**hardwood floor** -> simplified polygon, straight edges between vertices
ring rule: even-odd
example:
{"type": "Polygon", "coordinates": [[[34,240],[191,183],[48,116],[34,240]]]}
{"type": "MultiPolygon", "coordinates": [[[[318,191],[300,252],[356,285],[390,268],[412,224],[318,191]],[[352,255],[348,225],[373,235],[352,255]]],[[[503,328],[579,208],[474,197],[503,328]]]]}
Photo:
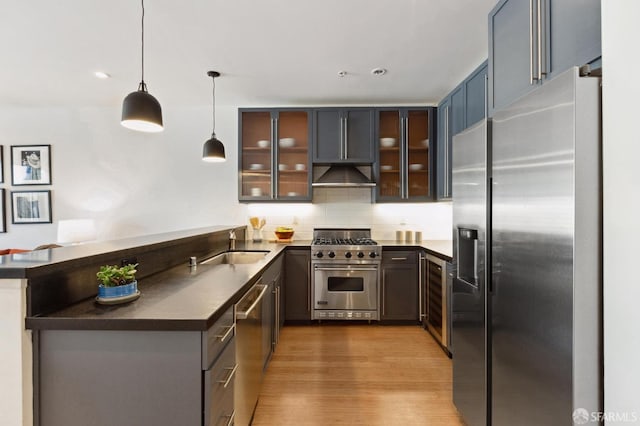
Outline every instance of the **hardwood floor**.
{"type": "Polygon", "coordinates": [[[428,333],[418,326],[393,326],[324,323],[320,325],[286,326],[282,329],[280,342],[268,368],[262,387],[252,426],[317,425],[386,425],[447,425],[464,425],[452,402],[452,378],[451,361],[428,333]]]}

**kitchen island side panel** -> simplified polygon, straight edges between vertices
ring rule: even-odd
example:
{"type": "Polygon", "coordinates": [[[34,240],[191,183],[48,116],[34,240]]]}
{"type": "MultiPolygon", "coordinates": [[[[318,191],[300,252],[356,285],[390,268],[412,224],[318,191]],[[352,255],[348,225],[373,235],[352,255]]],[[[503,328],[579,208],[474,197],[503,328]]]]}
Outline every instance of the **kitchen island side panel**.
{"type": "Polygon", "coordinates": [[[36,410],[37,426],[138,426],[142,425],[165,426],[198,426],[202,424],[202,407],[201,332],[117,331],[88,330],[42,330],[38,332],[39,352],[36,386],[39,402],[36,410]]]}

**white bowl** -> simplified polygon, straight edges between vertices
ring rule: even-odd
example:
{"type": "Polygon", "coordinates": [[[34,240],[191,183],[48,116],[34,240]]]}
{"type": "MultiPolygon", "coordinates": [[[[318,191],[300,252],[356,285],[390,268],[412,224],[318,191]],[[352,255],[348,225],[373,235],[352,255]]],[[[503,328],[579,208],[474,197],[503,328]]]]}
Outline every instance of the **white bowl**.
{"type": "Polygon", "coordinates": [[[288,191],[287,196],[292,197],[299,196],[299,193],[295,192],[289,192],[288,191]]]}
{"type": "Polygon", "coordinates": [[[281,138],[279,141],[279,146],[283,148],[289,148],[294,146],[295,144],[295,139],[293,138],[281,138]]]}
{"type": "Polygon", "coordinates": [[[386,171],[392,170],[393,167],[390,165],[381,165],[380,168],[381,170],[386,171]]]}
{"type": "Polygon", "coordinates": [[[270,141],[266,140],[261,140],[257,141],[257,146],[261,148],[266,148],[270,145],[270,141]]]}
{"type": "Polygon", "coordinates": [[[278,170],[280,171],[284,171],[288,169],[288,166],[285,164],[279,164],[278,166],[278,170]]]}
{"type": "Polygon", "coordinates": [[[428,148],[429,146],[429,139],[424,139],[426,140],[422,140],[421,143],[424,147],[428,148]]]}
{"type": "Polygon", "coordinates": [[[394,138],[381,138],[380,141],[381,146],[384,147],[391,147],[395,146],[396,142],[396,139],[394,138]]]}
{"type": "Polygon", "coordinates": [[[265,167],[264,166],[263,164],[253,163],[254,164],[250,164],[249,167],[250,170],[261,170],[265,167]]]}
{"type": "Polygon", "coordinates": [[[262,191],[261,188],[257,187],[254,187],[250,189],[250,192],[251,196],[260,196],[262,195],[262,191]]]}
{"type": "Polygon", "coordinates": [[[424,164],[414,163],[409,165],[409,169],[413,171],[422,170],[424,166],[422,165],[424,164]]]}
{"type": "Polygon", "coordinates": [[[295,170],[302,171],[306,170],[306,164],[302,163],[298,163],[296,164],[295,165],[295,170]]]}

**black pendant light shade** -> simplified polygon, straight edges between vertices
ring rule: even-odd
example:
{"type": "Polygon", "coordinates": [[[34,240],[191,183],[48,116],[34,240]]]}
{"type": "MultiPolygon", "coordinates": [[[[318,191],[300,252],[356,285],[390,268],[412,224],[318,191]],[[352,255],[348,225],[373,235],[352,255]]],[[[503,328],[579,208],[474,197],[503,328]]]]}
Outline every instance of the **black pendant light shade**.
{"type": "Polygon", "coordinates": [[[163,130],[163,123],[161,106],[155,97],[148,93],[144,82],[141,82],[137,91],[131,93],[123,100],[121,124],[126,127],[135,130],[147,132],[159,132],[163,130]]]}
{"type": "Polygon", "coordinates": [[[213,134],[211,138],[205,142],[203,149],[203,155],[202,160],[208,162],[222,162],[226,161],[224,146],[222,142],[213,134]]]}
{"type": "Polygon", "coordinates": [[[226,161],[224,146],[222,142],[216,137],[215,130],[215,78],[220,76],[220,73],[215,71],[208,71],[207,75],[213,78],[213,129],[211,138],[205,142],[203,149],[203,161],[210,162],[221,162],[226,161]]]}
{"type": "Polygon", "coordinates": [[[123,101],[121,123],[125,127],[134,130],[146,132],[159,132],[163,130],[163,125],[162,112],[160,104],[155,97],[148,93],[144,78],[144,0],[141,0],[142,11],[141,28],[141,82],[139,83],[138,90],[129,94],[123,101]]]}

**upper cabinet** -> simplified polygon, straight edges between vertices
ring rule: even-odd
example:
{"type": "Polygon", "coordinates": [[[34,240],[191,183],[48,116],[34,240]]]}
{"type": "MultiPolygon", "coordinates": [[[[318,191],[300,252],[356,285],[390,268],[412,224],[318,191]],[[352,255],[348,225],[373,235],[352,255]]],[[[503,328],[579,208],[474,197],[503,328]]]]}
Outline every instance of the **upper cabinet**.
{"type": "Polygon", "coordinates": [[[433,200],[435,159],[433,155],[433,138],[434,132],[432,122],[434,118],[434,108],[377,108],[376,113],[376,139],[378,143],[377,160],[374,172],[377,180],[376,197],[376,202],[421,201],[433,200]]]}
{"type": "Polygon", "coordinates": [[[239,200],[247,202],[264,201],[311,201],[311,162],[310,160],[312,133],[311,111],[306,109],[239,109],[239,200]]]}
{"type": "Polygon", "coordinates": [[[451,177],[451,156],[453,136],[471,126],[486,117],[486,94],[488,65],[486,60],[479,66],[445,98],[441,102],[438,107],[437,158],[437,200],[448,200],[452,198],[451,177]]]}
{"type": "Polygon", "coordinates": [[[359,163],[368,164],[374,162],[374,110],[370,108],[320,108],[314,110],[314,116],[315,140],[313,152],[313,162],[319,164],[342,163],[359,163]]]}
{"type": "Polygon", "coordinates": [[[601,54],[601,37],[600,8],[601,0],[501,0],[489,14],[489,113],[506,106],[519,97],[532,90],[538,85],[572,66],[581,66],[598,58],[601,54]]]}

